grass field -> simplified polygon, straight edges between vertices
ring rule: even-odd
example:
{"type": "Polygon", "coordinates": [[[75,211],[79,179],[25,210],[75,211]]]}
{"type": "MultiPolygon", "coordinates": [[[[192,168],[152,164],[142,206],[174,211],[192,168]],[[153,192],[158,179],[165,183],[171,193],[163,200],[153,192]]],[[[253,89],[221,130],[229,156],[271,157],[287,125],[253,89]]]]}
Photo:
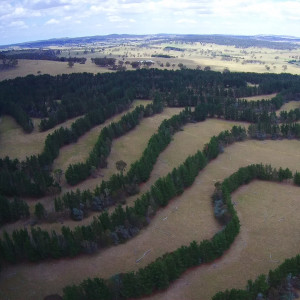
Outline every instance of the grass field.
{"type": "MultiPolygon", "coordinates": [[[[236,207],[241,223],[241,231],[234,243],[221,259],[213,263],[188,271],[165,292],[148,298],[152,300],[165,299],[210,299],[217,291],[233,288],[244,288],[248,279],[253,279],[262,273],[266,273],[277,266],[287,258],[299,253],[300,235],[296,232],[300,222],[297,211],[300,207],[299,194],[299,188],[290,185],[256,181],[239,189],[234,195],[232,200],[238,203],[236,207]]],[[[212,194],[213,189],[213,182],[222,180],[241,167],[253,163],[261,163],[270,164],[274,167],[286,166],[294,171],[300,170],[299,153],[297,149],[299,145],[299,141],[268,141],[264,142],[254,141],[240,142],[226,149],[224,154],[207,166],[205,170],[198,178],[204,177],[203,186],[209,185],[212,189],[202,190],[202,194],[208,202],[210,197],[206,197],[206,193],[212,194]]]]}
{"type": "Polygon", "coordinates": [[[278,115],[279,115],[281,111],[288,111],[293,110],[297,108],[300,108],[300,102],[298,101],[291,101],[289,102],[284,104],[276,113],[278,115]]]}
{"type": "Polygon", "coordinates": [[[89,60],[87,60],[86,64],[75,64],[72,68],[68,67],[67,62],[62,62],[42,60],[28,60],[20,59],[16,68],[3,71],[0,72],[0,81],[6,79],[12,79],[18,77],[23,77],[30,74],[36,75],[43,74],[58,75],[62,74],[79,73],[85,72],[94,73],[98,73],[109,72],[108,68],[100,68],[94,64],[89,60]]]}
{"type": "MultiPolygon", "coordinates": [[[[43,149],[45,140],[48,134],[61,127],[70,127],[74,121],[82,116],[70,119],[63,123],[59,124],[53,128],[47,131],[41,132],[38,129],[40,119],[33,119],[35,128],[33,132],[29,134],[25,133],[12,117],[8,116],[2,116],[0,120],[0,132],[1,140],[0,157],[4,157],[8,154],[10,158],[17,158],[21,160],[25,159],[28,156],[41,153],[43,149]]],[[[119,114],[107,120],[105,123],[94,128],[79,139],[77,143],[62,148],[61,151],[66,153],[69,146],[72,150],[73,146],[75,150],[69,155],[79,155],[78,150],[84,155],[87,154],[95,142],[102,128],[112,122],[117,122],[123,115],[132,110],[137,106],[142,104],[145,105],[152,101],[147,100],[138,100],[133,102],[132,106],[129,110],[119,114]],[[83,148],[79,147],[84,144],[83,148]]],[[[63,161],[68,160],[68,154],[63,157],[63,161]]],[[[63,162],[61,167],[57,162],[57,167],[63,168],[63,162]]],[[[59,157],[58,159],[55,161],[59,161],[59,157]]],[[[66,164],[70,164],[67,161],[66,164]]],[[[62,156],[62,153],[59,155],[62,156]]]]}
{"type": "Polygon", "coordinates": [[[19,126],[13,118],[5,115],[1,117],[0,126],[1,145],[0,150],[0,158],[4,157],[8,154],[10,158],[17,158],[21,160],[25,159],[27,156],[34,155],[41,153],[43,149],[45,140],[48,134],[61,127],[70,127],[73,122],[79,117],[71,119],[61,124],[60,124],[49,130],[44,132],[39,132],[38,127],[40,119],[33,119],[34,124],[35,128],[33,132],[29,134],[24,133],[23,129],[19,126]]]}
{"type": "MultiPolygon", "coordinates": [[[[258,162],[270,163],[274,166],[282,166],[300,170],[300,163],[298,150],[300,142],[292,140],[281,141],[249,141],[235,144],[225,149],[225,153],[208,165],[205,169],[197,178],[193,186],[182,195],[174,200],[165,208],[160,210],[149,226],[136,237],[125,244],[110,248],[91,256],[81,256],[75,259],[65,259],[58,261],[50,261],[37,264],[23,264],[3,269],[0,287],[3,293],[14,299],[21,299],[20,295],[32,299],[38,299],[43,295],[55,291],[59,291],[65,284],[76,283],[89,276],[102,276],[107,277],[115,273],[136,269],[147,264],[167,251],[171,251],[183,244],[187,244],[194,239],[199,240],[211,237],[216,231],[220,229],[213,216],[210,197],[214,189],[214,183],[223,179],[242,166],[258,162]],[[135,261],[151,248],[151,250],[139,263],[135,261]]],[[[234,285],[230,280],[226,281],[224,277],[228,271],[227,267],[233,272],[239,272],[235,267],[229,268],[229,262],[240,259],[245,248],[246,253],[256,253],[261,246],[253,241],[256,235],[264,241],[268,247],[253,257],[259,259],[272,254],[272,259],[276,260],[290,256],[297,250],[294,243],[299,241],[295,231],[300,221],[297,217],[297,195],[298,189],[285,185],[278,185],[279,189],[287,187],[291,192],[285,190],[273,192],[271,188],[261,188],[261,191],[267,193],[257,198],[257,204],[265,205],[263,209],[254,205],[252,210],[254,215],[248,216],[249,205],[246,192],[241,189],[242,193],[247,198],[233,198],[239,202],[237,208],[242,224],[242,232],[230,250],[221,261],[225,260],[225,264],[217,263],[217,272],[225,272],[218,283],[213,285],[209,288],[212,279],[207,272],[208,278],[200,276],[203,268],[208,268],[216,269],[214,265],[203,266],[188,272],[176,282],[164,293],[155,295],[152,299],[207,299],[208,293],[213,294],[217,291],[233,286],[244,286],[247,279],[269,269],[269,264],[254,264],[240,274],[234,285]],[[269,231],[253,227],[258,221],[255,217],[260,218],[265,211],[276,214],[276,220],[284,217],[287,213],[291,214],[290,218],[285,220],[284,225],[291,226],[293,234],[286,234],[286,230],[276,230],[275,242],[283,238],[285,247],[277,247],[276,243],[271,244],[272,236],[269,231]],[[273,207],[274,194],[281,201],[273,207]],[[277,252],[276,248],[280,248],[281,254],[277,252]],[[245,210],[239,210],[245,204],[245,210]],[[287,202],[287,194],[291,202],[287,202]],[[271,204],[273,210],[269,209],[271,204]]],[[[187,147],[184,137],[180,141],[187,147]]],[[[257,191],[250,189],[249,194],[257,191]]],[[[274,267],[279,263],[271,262],[274,267]]],[[[268,183],[258,183],[263,185],[268,183]]]]}

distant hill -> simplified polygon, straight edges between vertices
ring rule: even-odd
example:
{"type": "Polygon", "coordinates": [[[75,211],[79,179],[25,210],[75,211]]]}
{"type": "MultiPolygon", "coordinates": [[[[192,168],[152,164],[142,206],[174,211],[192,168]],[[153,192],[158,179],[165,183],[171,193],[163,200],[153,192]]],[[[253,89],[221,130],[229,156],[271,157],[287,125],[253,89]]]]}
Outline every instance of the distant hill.
{"type": "Polygon", "coordinates": [[[213,35],[203,35],[189,34],[185,35],[179,34],[166,34],[144,35],[116,34],[111,34],[111,35],[68,38],[68,37],[45,40],[27,42],[0,46],[0,48],[14,47],[27,48],[40,48],[52,46],[67,46],[82,45],[103,42],[118,43],[143,40],[145,44],[154,42],[155,41],[160,42],[167,41],[199,42],[206,43],[213,43],[221,45],[232,45],[245,48],[252,47],[263,47],[275,49],[294,49],[300,47],[300,38],[289,36],[267,35],[256,35],[252,36],[236,35],[221,35],[217,34],[213,35]]]}

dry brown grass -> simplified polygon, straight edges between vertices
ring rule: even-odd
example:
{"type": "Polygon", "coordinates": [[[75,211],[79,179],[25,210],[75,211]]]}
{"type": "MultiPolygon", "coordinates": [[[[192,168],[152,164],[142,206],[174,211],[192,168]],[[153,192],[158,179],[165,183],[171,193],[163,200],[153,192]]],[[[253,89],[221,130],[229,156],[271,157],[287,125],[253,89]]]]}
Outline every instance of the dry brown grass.
{"type": "Polygon", "coordinates": [[[289,102],[284,104],[276,113],[278,115],[280,115],[280,112],[283,111],[288,111],[293,110],[297,108],[300,108],[300,102],[298,101],[291,101],[289,102]]]}
{"type": "Polygon", "coordinates": [[[67,62],[62,62],[42,60],[30,60],[18,59],[18,65],[16,68],[2,71],[0,73],[0,81],[6,79],[12,79],[18,77],[23,77],[31,74],[35,75],[42,74],[58,75],[63,74],[78,73],[87,72],[97,74],[95,73],[112,72],[106,68],[100,68],[94,64],[89,60],[87,60],[86,64],[80,64],[76,63],[72,68],[68,67],[67,62]]]}
{"type": "Polygon", "coordinates": [[[237,204],[238,215],[241,221],[241,232],[228,252],[219,260],[214,263],[197,268],[188,272],[165,293],[148,298],[151,299],[210,299],[217,291],[233,288],[245,288],[248,278],[253,280],[260,274],[267,274],[270,269],[274,269],[287,258],[295,255],[299,253],[299,246],[300,238],[296,230],[300,224],[296,211],[300,209],[299,192],[299,188],[294,186],[284,184],[256,181],[241,188],[233,195],[233,199],[237,204]]]}
{"type": "Polygon", "coordinates": [[[71,119],[61,124],[60,124],[49,130],[44,132],[39,132],[38,127],[40,119],[33,119],[34,124],[35,128],[33,132],[29,134],[24,133],[23,129],[19,126],[13,118],[9,116],[1,116],[0,129],[1,142],[0,153],[0,157],[4,157],[8,155],[11,159],[17,158],[21,160],[25,159],[27,156],[34,155],[41,153],[43,149],[45,140],[48,134],[52,133],[55,130],[62,126],[65,127],[70,127],[71,125],[78,117],[71,119]]]}
{"type": "MultiPolygon", "coordinates": [[[[81,256],[75,259],[63,259],[59,261],[50,261],[37,264],[23,264],[3,268],[0,286],[3,296],[13,299],[38,299],[47,294],[61,291],[62,287],[68,284],[80,282],[83,278],[98,276],[107,277],[119,272],[134,270],[146,265],[161,255],[195,239],[199,241],[205,238],[209,238],[220,228],[213,218],[210,196],[214,189],[214,182],[222,180],[242,166],[252,163],[270,163],[274,166],[288,167],[293,170],[300,170],[299,150],[299,141],[249,141],[235,144],[225,149],[225,153],[208,165],[200,174],[191,188],[171,202],[166,208],[160,210],[149,226],[136,237],[125,244],[110,248],[91,256],[81,256]],[[152,249],[139,263],[135,262],[149,249],[152,249]]],[[[281,260],[292,255],[298,250],[295,246],[295,240],[299,245],[299,239],[294,230],[300,221],[297,217],[297,188],[287,185],[259,182],[242,188],[232,199],[238,203],[237,208],[242,224],[242,231],[228,253],[219,261],[214,264],[200,267],[188,272],[171,286],[166,292],[150,297],[154,299],[207,299],[217,291],[232,287],[243,287],[248,278],[253,278],[278,264],[268,261],[271,252],[272,258],[281,260]],[[266,231],[262,220],[266,216],[261,212],[268,212],[266,231]],[[283,239],[285,247],[277,247],[276,242],[283,239]],[[275,221],[286,227],[276,227],[275,221]],[[254,263],[258,259],[264,259],[265,263],[260,261],[254,263]],[[262,241],[266,244],[266,248],[262,247],[262,241]],[[249,253],[254,260],[250,262],[249,253]],[[284,221],[277,221],[284,217],[284,221]],[[288,213],[290,218],[285,218],[288,213]],[[249,198],[253,194],[253,200],[249,198]],[[273,226],[276,230],[272,231],[273,226]]],[[[201,123],[186,125],[184,130],[175,134],[174,139],[167,149],[161,154],[149,181],[142,190],[159,176],[163,176],[185,159],[187,155],[194,153],[206,143],[212,135],[216,134],[222,130],[231,128],[234,123],[221,120],[208,120],[201,123]]],[[[133,136],[125,142],[127,135],[121,138],[124,147],[132,147],[131,142],[138,127],[132,132],[133,136]]],[[[136,140],[144,132],[145,128],[136,135],[136,140]]],[[[154,125],[156,121],[149,119],[150,124],[154,125]]],[[[120,155],[116,160],[124,156],[120,155]]]]}
{"type": "MultiPolygon", "coordinates": [[[[299,141],[249,141],[235,144],[227,148],[222,155],[207,166],[196,179],[195,183],[182,195],[174,200],[165,208],[160,210],[149,226],[135,238],[122,245],[105,250],[92,256],[81,256],[75,259],[65,259],[58,261],[51,261],[38,264],[23,264],[3,269],[0,287],[4,294],[14,299],[21,299],[20,296],[32,299],[39,299],[43,295],[57,291],[61,292],[61,288],[67,284],[80,282],[83,278],[97,276],[108,277],[118,272],[133,270],[146,265],[157,257],[195,239],[199,241],[212,236],[219,228],[214,219],[212,211],[210,196],[214,189],[214,183],[218,180],[222,180],[242,166],[261,162],[270,163],[274,166],[285,166],[295,170],[300,170],[299,149],[299,141]],[[138,264],[136,262],[148,249],[152,250],[138,264]]],[[[278,263],[270,262],[269,256],[270,252],[273,260],[280,260],[293,255],[298,251],[295,242],[299,244],[299,238],[295,230],[300,224],[297,214],[299,204],[298,197],[298,189],[288,185],[275,185],[263,182],[243,187],[234,197],[234,201],[238,202],[237,208],[242,224],[242,230],[236,241],[222,259],[213,264],[199,267],[188,272],[177,281],[165,292],[150,298],[155,299],[207,299],[217,291],[232,287],[243,287],[247,279],[256,277],[260,272],[267,272],[270,267],[275,267],[278,263]],[[278,247],[278,241],[284,240],[283,247],[278,247]],[[248,199],[247,192],[252,198],[248,199]]]]}
{"type": "MultiPolygon", "coordinates": [[[[29,134],[25,133],[12,117],[8,116],[4,116],[0,118],[0,134],[1,138],[0,157],[4,157],[8,155],[11,158],[17,158],[21,160],[25,159],[28,156],[41,153],[43,149],[45,140],[48,134],[61,127],[70,127],[74,121],[82,116],[70,119],[63,123],[59,124],[50,130],[43,132],[39,132],[38,128],[40,119],[33,119],[35,128],[33,132],[29,134]]],[[[62,148],[62,152],[69,147],[75,149],[72,154],[76,157],[76,155],[81,155],[77,152],[87,153],[95,141],[99,133],[99,129],[113,121],[117,121],[129,111],[126,111],[113,117],[108,120],[103,124],[94,128],[82,137],[80,138],[78,143],[70,145],[67,147],[62,148]],[[83,149],[78,149],[76,145],[81,144],[81,139],[87,140],[87,144],[85,144],[83,149]],[[88,150],[84,150],[86,146],[88,150]]],[[[139,100],[133,102],[131,110],[133,110],[137,105],[145,104],[152,102],[147,100],[139,100]]],[[[64,154],[60,154],[61,157],[64,154]]],[[[66,155],[65,157],[62,159],[66,159],[66,155]]]]}

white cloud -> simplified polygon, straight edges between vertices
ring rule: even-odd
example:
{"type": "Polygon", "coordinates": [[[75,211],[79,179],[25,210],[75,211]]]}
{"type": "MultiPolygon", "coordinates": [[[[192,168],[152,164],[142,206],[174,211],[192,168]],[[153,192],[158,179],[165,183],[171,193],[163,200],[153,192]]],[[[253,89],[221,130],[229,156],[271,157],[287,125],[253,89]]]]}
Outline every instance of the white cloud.
{"type": "Polygon", "coordinates": [[[54,24],[58,24],[61,22],[58,20],[53,18],[49,20],[44,24],[49,25],[54,24]]]}
{"type": "MultiPolygon", "coordinates": [[[[43,28],[42,24],[64,24],[55,35],[52,30],[47,33],[44,28],[43,35],[51,37],[60,36],[67,36],[89,35],[101,20],[105,20],[109,22],[102,22],[101,33],[153,33],[157,32],[184,33],[219,33],[242,34],[246,34],[267,33],[293,35],[300,35],[298,28],[300,28],[300,0],[0,0],[0,26],[5,28],[13,22],[20,22],[15,24],[25,24],[20,32],[15,31],[11,38],[22,39],[27,25],[33,30],[27,34],[31,40],[35,39],[37,32],[43,28]],[[38,24],[34,29],[31,24],[38,24]],[[130,25],[126,32],[125,26],[130,25]]],[[[12,30],[17,27],[8,27],[7,31],[12,30]]],[[[0,34],[0,45],[2,35],[0,34]]]]}

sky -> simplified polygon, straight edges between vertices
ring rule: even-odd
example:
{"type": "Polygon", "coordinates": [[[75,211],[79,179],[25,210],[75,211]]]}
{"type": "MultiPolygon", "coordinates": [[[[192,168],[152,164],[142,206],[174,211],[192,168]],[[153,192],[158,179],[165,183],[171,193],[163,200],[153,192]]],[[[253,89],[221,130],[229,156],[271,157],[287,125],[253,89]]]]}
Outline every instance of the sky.
{"type": "Polygon", "coordinates": [[[244,35],[267,34],[300,36],[300,0],[178,0],[0,0],[0,45],[53,38],[103,35],[115,33],[120,34],[145,34],[166,33],[189,34],[225,34],[244,35]]]}

